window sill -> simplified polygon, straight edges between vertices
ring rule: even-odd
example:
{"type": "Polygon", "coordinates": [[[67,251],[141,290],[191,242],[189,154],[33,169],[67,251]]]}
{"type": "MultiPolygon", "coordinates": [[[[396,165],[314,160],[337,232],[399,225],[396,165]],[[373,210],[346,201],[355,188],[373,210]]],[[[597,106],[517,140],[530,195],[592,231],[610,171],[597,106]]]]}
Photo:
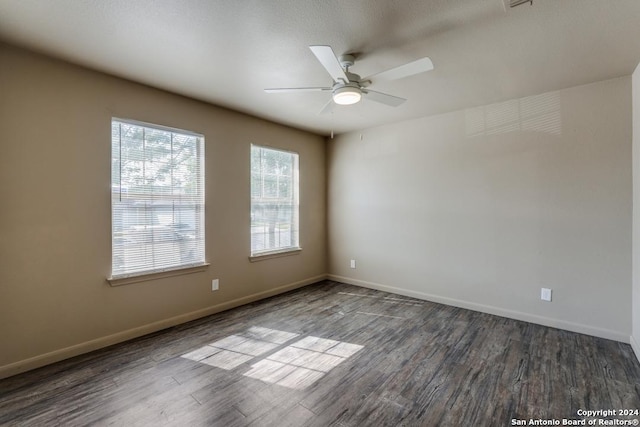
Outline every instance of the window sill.
{"type": "Polygon", "coordinates": [[[164,271],[147,273],[143,273],[118,277],[113,277],[107,278],[107,280],[111,286],[118,286],[163,278],[189,274],[205,271],[209,267],[209,263],[200,264],[184,267],[179,267],[175,269],[164,271]]]}
{"type": "Polygon", "coordinates": [[[297,247],[295,248],[291,248],[275,251],[259,253],[249,256],[249,262],[255,262],[281,257],[295,255],[299,254],[302,250],[302,248],[297,247]]]}

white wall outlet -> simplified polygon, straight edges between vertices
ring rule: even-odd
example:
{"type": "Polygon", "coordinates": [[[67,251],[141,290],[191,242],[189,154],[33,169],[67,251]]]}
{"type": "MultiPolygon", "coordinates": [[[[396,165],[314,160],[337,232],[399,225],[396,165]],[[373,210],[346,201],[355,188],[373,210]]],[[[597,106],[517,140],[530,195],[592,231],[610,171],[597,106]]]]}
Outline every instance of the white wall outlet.
{"type": "Polygon", "coordinates": [[[541,288],[541,300],[546,301],[552,301],[552,290],[548,288],[541,288]]]}
{"type": "Polygon", "coordinates": [[[356,260],[352,259],[351,261],[350,259],[350,268],[355,269],[356,267],[356,260]]]}
{"type": "Polygon", "coordinates": [[[212,282],[211,290],[213,291],[217,291],[219,288],[219,279],[213,279],[212,282]]]}

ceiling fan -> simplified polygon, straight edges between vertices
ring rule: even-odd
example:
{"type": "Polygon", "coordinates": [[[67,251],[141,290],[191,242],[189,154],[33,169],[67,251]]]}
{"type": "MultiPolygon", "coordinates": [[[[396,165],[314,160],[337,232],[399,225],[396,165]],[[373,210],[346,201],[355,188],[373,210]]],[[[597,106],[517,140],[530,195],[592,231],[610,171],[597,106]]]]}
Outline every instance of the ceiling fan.
{"type": "Polygon", "coordinates": [[[333,80],[333,85],[329,87],[270,88],[264,91],[268,93],[331,91],[332,98],[323,109],[321,113],[329,110],[333,103],[341,105],[349,105],[357,103],[364,97],[370,100],[395,107],[401,105],[407,99],[368,89],[368,86],[374,82],[399,79],[432,70],[434,67],[432,62],[428,56],[394,68],[363,78],[349,71],[356,61],[354,55],[348,54],[342,55],[338,58],[330,46],[309,46],[312,52],[331,76],[333,80]]]}

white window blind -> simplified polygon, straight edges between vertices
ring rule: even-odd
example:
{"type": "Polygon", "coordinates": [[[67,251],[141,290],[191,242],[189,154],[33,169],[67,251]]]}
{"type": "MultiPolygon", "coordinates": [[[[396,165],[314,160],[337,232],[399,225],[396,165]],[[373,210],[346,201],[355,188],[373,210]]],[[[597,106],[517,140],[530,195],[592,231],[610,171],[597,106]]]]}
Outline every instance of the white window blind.
{"type": "Polygon", "coordinates": [[[166,271],[204,264],[204,137],[194,133],[118,119],[112,119],[112,279],[166,271]]]}
{"type": "Polygon", "coordinates": [[[255,145],[251,145],[251,256],[283,251],[290,249],[299,249],[299,223],[298,154],[255,145]]]}

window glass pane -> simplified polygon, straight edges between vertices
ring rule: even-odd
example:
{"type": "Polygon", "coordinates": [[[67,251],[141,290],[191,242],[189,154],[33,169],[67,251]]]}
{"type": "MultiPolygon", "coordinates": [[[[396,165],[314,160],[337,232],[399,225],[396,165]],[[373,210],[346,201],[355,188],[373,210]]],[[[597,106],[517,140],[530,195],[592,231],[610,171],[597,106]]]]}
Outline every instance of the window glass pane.
{"type": "Polygon", "coordinates": [[[112,277],[116,278],[175,269],[204,263],[204,137],[177,131],[113,119],[112,126],[112,277]]]}
{"type": "Polygon", "coordinates": [[[290,152],[252,145],[251,152],[251,251],[252,255],[298,247],[298,154],[290,152]]]}

